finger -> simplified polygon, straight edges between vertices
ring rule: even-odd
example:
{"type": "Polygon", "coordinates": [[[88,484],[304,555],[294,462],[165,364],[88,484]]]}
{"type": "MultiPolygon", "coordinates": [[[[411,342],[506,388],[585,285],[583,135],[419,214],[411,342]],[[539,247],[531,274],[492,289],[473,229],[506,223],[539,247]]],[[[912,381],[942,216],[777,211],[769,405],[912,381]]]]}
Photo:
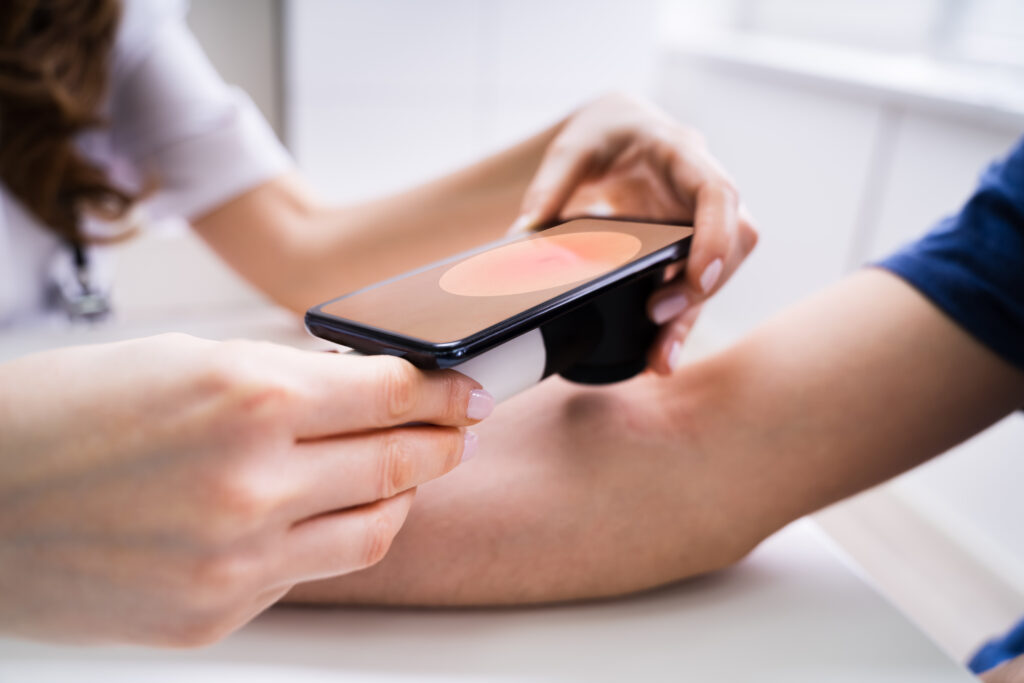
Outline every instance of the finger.
{"type": "Polygon", "coordinates": [[[686,279],[695,292],[699,292],[705,297],[717,290],[725,280],[726,265],[730,274],[739,263],[730,249],[738,230],[738,196],[728,183],[716,179],[701,185],[697,192],[693,240],[689,257],[686,279]]]}
{"type": "Polygon", "coordinates": [[[300,394],[299,408],[295,417],[295,434],[301,439],[312,439],[338,434],[416,422],[455,426],[471,425],[489,415],[494,406],[494,398],[473,380],[453,370],[421,371],[402,359],[389,356],[359,356],[347,354],[333,355],[308,352],[296,352],[295,369],[302,373],[304,390],[300,394]]]}
{"type": "Polygon", "coordinates": [[[701,293],[692,288],[683,273],[659,288],[652,294],[647,304],[647,312],[650,319],[658,325],[662,325],[682,314],[693,305],[702,301],[704,297],[701,293]]]}
{"type": "Polygon", "coordinates": [[[655,372],[662,375],[669,375],[682,365],[684,343],[701,312],[702,307],[699,303],[662,326],[648,353],[648,366],[655,372]]]}
{"type": "Polygon", "coordinates": [[[582,149],[560,145],[556,140],[547,150],[539,168],[525,193],[519,216],[509,229],[511,235],[530,231],[557,220],[563,208],[575,190],[590,173],[594,152],[591,148],[582,149]]]}
{"type": "Polygon", "coordinates": [[[385,556],[408,514],[416,490],[409,490],[394,497],[356,508],[320,516],[297,524],[287,533],[280,554],[279,581],[294,583],[331,577],[363,569],[377,563],[385,556]]]}
{"type": "Polygon", "coordinates": [[[692,223],[693,214],[680,205],[674,193],[668,188],[663,175],[655,171],[645,159],[636,159],[627,151],[620,155],[609,168],[602,170],[600,177],[587,179],[580,184],[561,210],[560,215],[563,220],[572,217],[599,217],[616,215],[648,220],[692,223]]]}
{"type": "MultiPolygon", "coordinates": [[[[666,282],[653,293],[648,303],[648,314],[652,321],[660,325],[681,314],[692,305],[707,299],[708,295],[693,286],[680,264],[673,264],[666,271],[666,282]]],[[[724,262],[722,282],[726,281],[753,249],[757,242],[758,236],[747,211],[741,205],[739,212],[738,228],[733,240],[726,249],[727,255],[724,262]]]]}
{"type": "Polygon", "coordinates": [[[741,203],[738,211],[739,217],[737,245],[740,253],[740,260],[744,259],[751,253],[758,243],[759,235],[756,226],[756,222],[749,211],[746,206],[741,203]]]}
{"type": "Polygon", "coordinates": [[[663,282],[667,284],[677,278],[681,278],[685,277],[685,270],[687,259],[683,258],[682,260],[668,265],[665,270],[663,282]]]}
{"type": "MultiPolygon", "coordinates": [[[[660,374],[668,374],[679,362],[682,345],[695,322],[702,304],[708,298],[708,293],[694,287],[686,272],[675,272],[651,297],[648,303],[648,315],[654,322],[662,327],[648,354],[649,367],[660,374]]],[[[740,205],[737,231],[727,249],[721,282],[725,282],[756,245],[758,237],[749,212],[740,205]]]]}
{"type": "Polygon", "coordinates": [[[293,448],[282,475],[291,482],[283,507],[283,516],[293,522],[332,511],[365,504],[391,497],[445,474],[476,452],[476,434],[453,427],[409,426],[299,444],[293,448]]]}

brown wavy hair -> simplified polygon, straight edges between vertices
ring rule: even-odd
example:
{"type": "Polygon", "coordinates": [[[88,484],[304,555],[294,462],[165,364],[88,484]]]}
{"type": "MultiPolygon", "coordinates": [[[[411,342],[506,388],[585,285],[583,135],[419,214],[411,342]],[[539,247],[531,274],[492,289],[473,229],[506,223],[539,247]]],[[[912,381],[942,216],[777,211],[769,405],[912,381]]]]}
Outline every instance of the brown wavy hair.
{"type": "Polygon", "coordinates": [[[110,220],[124,215],[135,197],[111,184],[105,171],[85,159],[76,147],[75,138],[85,130],[104,125],[97,112],[107,90],[111,53],[121,14],[120,0],[0,0],[0,180],[41,222],[70,243],[79,245],[88,238],[81,231],[81,217],[86,211],[110,220]]]}

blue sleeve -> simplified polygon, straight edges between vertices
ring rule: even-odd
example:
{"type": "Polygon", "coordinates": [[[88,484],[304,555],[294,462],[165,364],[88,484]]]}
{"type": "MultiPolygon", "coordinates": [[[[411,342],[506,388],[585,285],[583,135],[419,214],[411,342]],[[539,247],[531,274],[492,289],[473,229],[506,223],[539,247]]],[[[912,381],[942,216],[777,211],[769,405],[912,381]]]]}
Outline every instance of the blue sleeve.
{"type": "Polygon", "coordinates": [[[969,661],[968,666],[973,673],[980,674],[1016,657],[1024,654],[1024,619],[1003,637],[990,640],[977,651],[969,661]]]}
{"type": "Polygon", "coordinates": [[[978,187],[959,213],[942,221],[929,234],[876,264],[899,276],[917,289],[976,339],[1015,366],[1024,370],[1024,139],[1021,139],[1004,160],[993,164],[982,175],[978,187]]]}

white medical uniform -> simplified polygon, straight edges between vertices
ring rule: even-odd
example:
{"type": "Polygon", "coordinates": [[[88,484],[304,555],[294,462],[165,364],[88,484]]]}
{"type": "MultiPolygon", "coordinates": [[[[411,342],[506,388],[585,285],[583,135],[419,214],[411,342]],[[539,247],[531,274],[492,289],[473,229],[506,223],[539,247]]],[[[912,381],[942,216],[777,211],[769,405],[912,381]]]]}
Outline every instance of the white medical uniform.
{"type": "MultiPolygon", "coordinates": [[[[157,190],[140,204],[143,222],[178,216],[189,220],[291,169],[291,159],[249,98],[243,92],[224,84],[185,25],[186,3],[173,0],[126,0],[113,54],[107,97],[101,112],[110,126],[83,134],[78,142],[85,156],[105,168],[112,180],[124,188],[139,189],[147,182],[155,184],[157,190]]],[[[70,268],[71,250],[36,220],[4,186],[0,185],[0,330],[44,320],[55,315],[49,310],[46,293],[54,272],[70,268]]]]}

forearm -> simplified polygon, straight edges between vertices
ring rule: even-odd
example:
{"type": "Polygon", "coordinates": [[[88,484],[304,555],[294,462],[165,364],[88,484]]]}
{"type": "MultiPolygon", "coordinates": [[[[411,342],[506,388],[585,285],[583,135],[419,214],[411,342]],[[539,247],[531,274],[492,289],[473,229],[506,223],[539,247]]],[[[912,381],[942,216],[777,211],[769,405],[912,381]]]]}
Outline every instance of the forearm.
{"type": "Polygon", "coordinates": [[[705,456],[684,439],[669,444],[660,439],[663,425],[649,424],[646,402],[654,400],[664,384],[649,375],[606,392],[554,379],[505,403],[486,421],[474,429],[480,434],[480,455],[443,478],[421,487],[409,517],[384,561],[369,570],[331,580],[297,586],[288,598],[296,601],[436,605],[516,604],[580,599],[628,592],[721,567],[738,560],[742,552],[736,543],[723,543],[718,524],[698,487],[669,483],[679,469],[701,470],[705,456]]]}
{"type": "Polygon", "coordinates": [[[647,376],[598,391],[553,380],[505,404],[481,427],[481,456],[441,480],[422,487],[408,521],[387,558],[375,568],[347,577],[298,587],[291,598],[318,601],[459,604],[527,602],[600,596],[640,589],[720,567],[738,559],[764,537],[791,520],[904,471],[985,427],[1024,402],[1023,376],[976,343],[904,283],[885,273],[866,271],[782,314],[733,348],[662,380],[647,376]]]}
{"type": "Polygon", "coordinates": [[[280,303],[300,311],[318,302],[500,237],[514,219],[524,191],[547,146],[561,124],[455,173],[395,195],[345,207],[327,207],[309,195],[298,176],[279,178],[241,196],[193,222],[197,231],[231,266],[280,303]]]}

